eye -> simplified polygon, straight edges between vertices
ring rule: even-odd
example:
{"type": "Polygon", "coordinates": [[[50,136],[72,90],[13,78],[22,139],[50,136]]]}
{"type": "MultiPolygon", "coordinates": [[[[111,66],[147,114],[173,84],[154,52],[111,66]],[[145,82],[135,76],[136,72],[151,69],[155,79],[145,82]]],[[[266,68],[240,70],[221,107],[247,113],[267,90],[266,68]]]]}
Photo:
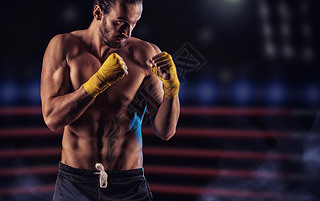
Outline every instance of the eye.
{"type": "Polygon", "coordinates": [[[125,23],[125,21],[123,20],[117,20],[116,23],[121,25],[125,23]]]}

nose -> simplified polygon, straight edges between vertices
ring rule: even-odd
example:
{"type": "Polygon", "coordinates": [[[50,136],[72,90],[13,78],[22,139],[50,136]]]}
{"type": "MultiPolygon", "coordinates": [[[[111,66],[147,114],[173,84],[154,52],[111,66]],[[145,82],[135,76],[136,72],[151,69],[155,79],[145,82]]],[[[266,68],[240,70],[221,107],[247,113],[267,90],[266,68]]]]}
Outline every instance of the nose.
{"type": "Polygon", "coordinates": [[[122,34],[127,35],[125,36],[130,37],[134,27],[133,25],[125,24],[124,26],[123,24],[122,34]]]}

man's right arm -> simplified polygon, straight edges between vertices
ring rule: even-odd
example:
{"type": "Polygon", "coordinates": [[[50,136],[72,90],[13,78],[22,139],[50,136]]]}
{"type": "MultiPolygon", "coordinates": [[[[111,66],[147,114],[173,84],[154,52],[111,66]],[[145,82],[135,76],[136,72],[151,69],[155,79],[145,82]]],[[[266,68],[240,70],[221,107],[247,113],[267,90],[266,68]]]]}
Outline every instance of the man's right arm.
{"type": "Polygon", "coordinates": [[[43,66],[41,76],[41,89],[42,111],[45,122],[51,130],[56,131],[73,122],[79,118],[83,114],[93,101],[95,99],[87,93],[83,86],[73,92],[70,79],[70,69],[67,63],[66,54],[67,56],[68,42],[67,43],[68,35],[56,35],[50,42],[46,50],[43,60],[43,66]]]}

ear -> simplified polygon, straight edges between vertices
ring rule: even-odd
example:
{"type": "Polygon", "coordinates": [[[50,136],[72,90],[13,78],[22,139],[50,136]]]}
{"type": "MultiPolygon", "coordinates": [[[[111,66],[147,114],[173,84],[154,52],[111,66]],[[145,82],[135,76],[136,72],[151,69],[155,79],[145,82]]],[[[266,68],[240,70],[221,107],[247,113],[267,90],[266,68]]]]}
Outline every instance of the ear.
{"type": "Polygon", "coordinates": [[[102,11],[99,5],[95,5],[93,11],[93,15],[94,19],[99,20],[103,19],[102,18],[102,14],[103,15],[102,11]]]}

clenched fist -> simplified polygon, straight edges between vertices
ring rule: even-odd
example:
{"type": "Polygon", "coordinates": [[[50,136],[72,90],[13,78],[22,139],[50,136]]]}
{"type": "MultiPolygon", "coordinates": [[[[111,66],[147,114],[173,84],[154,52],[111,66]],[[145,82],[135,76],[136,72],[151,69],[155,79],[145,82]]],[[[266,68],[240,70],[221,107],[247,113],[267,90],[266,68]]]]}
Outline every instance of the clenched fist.
{"type": "Polygon", "coordinates": [[[83,85],[87,93],[93,97],[95,97],[109,87],[114,83],[118,81],[128,74],[127,67],[125,63],[121,57],[116,53],[112,53],[106,60],[102,65],[98,71],[85,83],[83,85]]]}
{"type": "Polygon", "coordinates": [[[162,81],[164,89],[164,96],[167,98],[172,98],[178,96],[180,83],[178,79],[176,68],[176,67],[172,59],[171,55],[166,52],[161,52],[150,59],[146,61],[147,65],[151,67],[152,72],[162,81]]]}

